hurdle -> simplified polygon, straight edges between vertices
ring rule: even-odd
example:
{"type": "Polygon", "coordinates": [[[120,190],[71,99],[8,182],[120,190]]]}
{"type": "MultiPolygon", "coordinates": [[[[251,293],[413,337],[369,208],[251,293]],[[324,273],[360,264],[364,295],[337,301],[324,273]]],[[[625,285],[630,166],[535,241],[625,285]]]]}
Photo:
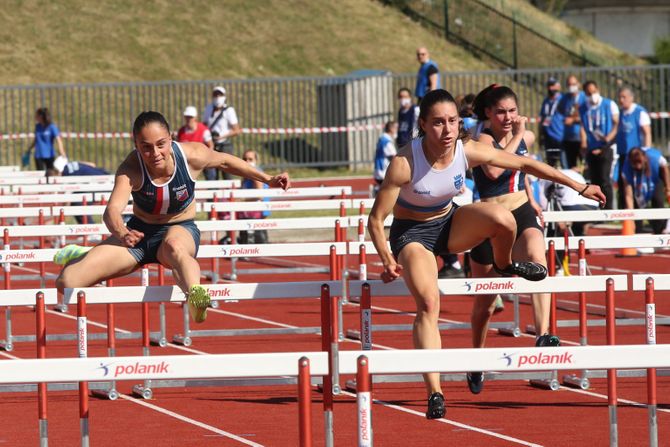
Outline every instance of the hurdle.
{"type": "MultiPolygon", "coordinates": [[[[327,376],[329,372],[326,352],[285,352],[283,353],[249,354],[177,355],[147,358],[142,356],[128,357],[94,357],[11,360],[0,362],[0,382],[8,384],[66,382],[70,383],[75,382],[83,383],[116,380],[139,380],[196,378],[200,379],[223,378],[233,378],[246,379],[289,376],[298,378],[298,426],[300,430],[299,437],[301,447],[309,447],[313,445],[311,413],[312,392],[310,384],[310,377],[327,376]]],[[[88,394],[79,393],[81,446],[90,446],[88,394]]],[[[46,427],[47,414],[44,406],[44,413],[40,412],[40,427],[46,427]]],[[[40,431],[40,440],[45,446],[47,441],[46,432],[40,431]]]]}
{"type": "MultiPolygon", "coordinates": [[[[364,386],[370,383],[369,375],[406,374],[414,374],[436,372],[461,373],[465,371],[502,370],[520,373],[527,373],[548,368],[559,370],[582,369],[604,369],[653,368],[670,366],[670,345],[613,345],[609,346],[531,348],[516,348],[512,354],[509,348],[422,350],[370,351],[344,351],[340,353],[340,374],[357,374],[363,386],[360,390],[363,395],[357,396],[359,419],[359,434],[358,439],[367,441],[358,445],[371,446],[373,438],[370,388],[364,386]]],[[[616,421],[610,420],[610,445],[617,446],[616,421]]],[[[610,388],[610,400],[616,412],[616,388],[610,388]]]]}
{"type": "MultiPolygon", "coordinates": [[[[493,293],[532,293],[607,292],[607,281],[611,278],[613,291],[627,291],[627,275],[603,276],[584,277],[548,277],[538,282],[531,282],[521,278],[485,278],[443,279],[436,281],[441,295],[484,295],[493,293]]],[[[378,281],[351,281],[349,285],[351,290],[361,290],[360,320],[359,339],[365,351],[372,350],[373,333],[380,330],[412,330],[412,324],[376,326],[372,324],[372,297],[406,296],[410,294],[404,281],[398,280],[388,283],[378,281]]],[[[512,379],[535,380],[538,386],[546,386],[554,391],[561,387],[554,374],[548,377],[535,375],[529,376],[524,374],[514,375],[494,371],[485,373],[485,380],[505,380],[512,379]]],[[[395,376],[391,377],[375,376],[375,382],[404,382],[421,380],[416,376],[395,376]]],[[[460,381],[465,379],[464,375],[444,375],[440,380],[449,381],[460,381]]],[[[449,328],[467,329],[471,327],[463,323],[459,323],[449,328]]]]}

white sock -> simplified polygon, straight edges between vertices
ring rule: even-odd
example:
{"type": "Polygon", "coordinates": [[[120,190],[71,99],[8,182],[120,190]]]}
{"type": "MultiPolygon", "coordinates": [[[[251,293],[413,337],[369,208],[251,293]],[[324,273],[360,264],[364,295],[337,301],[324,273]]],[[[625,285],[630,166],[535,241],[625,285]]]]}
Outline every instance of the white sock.
{"type": "Polygon", "coordinates": [[[451,264],[451,267],[455,269],[461,269],[462,267],[459,261],[457,259],[457,261],[451,264]]]}

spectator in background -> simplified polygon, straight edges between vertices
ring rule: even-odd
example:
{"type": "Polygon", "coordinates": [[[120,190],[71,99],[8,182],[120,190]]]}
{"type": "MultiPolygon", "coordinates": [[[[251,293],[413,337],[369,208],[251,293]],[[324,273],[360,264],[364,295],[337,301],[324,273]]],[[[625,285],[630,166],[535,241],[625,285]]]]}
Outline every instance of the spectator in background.
{"type": "Polygon", "coordinates": [[[568,169],[577,166],[578,160],[582,159],[580,150],[581,146],[581,120],[579,112],[580,107],[586,102],[585,94],[580,89],[580,85],[579,81],[575,75],[569,75],[566,82],[568,92],[561,97],[558,106],[557,111],[564,119],[564,133],[562,139],[562,147],[566,156],[568,169]]]}
{"type": "Polygon", "coordinates": [[[35,149],[34,158],[37,170],[46,170],[53,169],[53,164],[56,157],[56,152],[54,146],[54,142],[58,149],[58,155],[65,157],[65,153],[62,140],[59,129],[52,121],[52,118],[48,108],[44,107],[36,109],[35,118],[36,123],[35,128],[35,136],[33,141],[24,155],[22,162],[23,166],[28,166],[30,154],[33,148],[35,149]]]}
{"type": "Polygon", "coordinates": [[[210,131],[205,124],[202,123],[197,120],[197,109],[193,106],[187,106],[183,112],[184,122],[185,124],[177,131],[176,140],[179,142],[192,142],[203,143],[210,149],[214,148],[212,136],[210,131]]]}
{"type": "Polygon", "coordinates": [[[624,188],[620,174],[628,154],[632,149],[637,147],[646,148],[652,146],[651,122],[650,116],[645,108],[634,102],[635,98],[634,94],[630,87],[621,87],[618,92],[618,102],[620,110],[620,117],[616,139],[617,146],[617,150],[619,157],[614,177],[618,181],[619,191],[619,206],[623,208],[625,205],[623,197],[624,188]]]}
{"type": "Polygon", "coordinates": [[[374,171],[373,175],[375,182],[374,195],[375,195],[383,181],[388,167],[392,158],[397,154],[397,148],[395,142],[398,131],[398,124],[394,121],[388,121],[384,127],[384,132],[378,140],[376,147],[375,156],[374,171]]]}
{"type": "Polygon", "coordinates": [[[557,79],[550,77],[547,82],[547,95],[542,103],[540,113],[540,136],[545,152],[545,159],[548,164],[556,167],[557,162],[560,162],[561,167],[565,169],[568,165],[566,153],[563,147],[563,140],[565,123],[563,115],[558,111],[558,106],[562,96],[561,91],[561,85],[557,79]]]}
{"type": "Polygon", "coordinates": [[[399,104],[399,109],[397,115],[398,132],[397,133],[396,144],[397,148],[400,148],[409,142],[413,137],[416,126],[418,114],[418,107],[412,101],[412,95],[410,89],[403,87],[399,89],[397,96],[399,104]]]}
{"type": "MultiPolygon", "coordinates": [[[[267,230],[262,229],[256,230],[241,231],[239,243],[244,244],[262,244],[268,242],[268,237],[267,230]]],[[[239,219],[262,219],[266,218],[270,215],[270,211],[243,211],[236,214],[239,219]]],[[[242,159],[262,173],[262,169],[258,165],[258,153],[252,150],[246,150],[243,155],[242,159]]],[[[241,185],[242,189],[266,189],[270,187],[262,182],[248,178],[244,178],[241,185]]],[[[267,202],[270,200],[269,196],[258,200],[267,202]]]]}
{"type": "MultiPolygon", "coordinates": [[[[657,149],[635,147],[629,151],[624,163],[622,173],[622,180],[624,192],[625,209],[632,209],[645,208],[649,205],[653,208],[663,208],[665,204],[665,198],[670,196],[670,180],[667,161],[657,149]]],[[[650,223],[654,234],[661,234],[666,226],[666,220],[652,220],[650,223]]],[[[636,232],[642,232],[642,221],[635,220],[636,232]]]]}
{"type": "Polygon", "coordinates": [[[435,62],[431,60],[428,50],[424,47],[419,47],[416,52],[417,59],[420,64],[420,67],[417,73],[415,92],[417,98],[417,102],[420,103],[421,99],[429,92],[438,88],[440,83],[438,66],[435,62]]]}
{"type": "MultiPolygon", "coordinates": [[[[47,170],[47,177],[62,176],[90,176],[109,175],[110,173],[102,168],[98,168],[95,164],[83,161],[69,161],[65,156],[58,156],[53,163],[53,168],[47,170]]],[[[74,216],[78,224],[89,224],[94,223],[93,216],[74,216]]],[[[88,240],[94,240],[99,238],[92,237],[88,240]]]]}
{"type": "MultiPolygon", "coordinates": [[[[203,121],[209,129],[213,138],[215,151],[230,154],[234,154],[234,146],[231,139],[242,133],[242,132],[235,109],[227,104],[227,97],[225,88],[221,86],[215,86],[212,91],[212,102],[207,105],[203,114],[203,121]]],[[[208,180],[216,180],[219,175],[219,171],[215,169],[209,169],[205,171],[205,178],[208,180]]],[[[233,179],[232,175],[226,171],[223,171],[223,179],[233,179]]]]}
{"type": "Polygon", "coordinates": [[[619,118],[619,110],[615,102],[600,95],[598,86],[595,81],[586,81],[584,85],[584,91],[589,101],[580,107],[580,118],[583,125],[581,131],[581,148],[586,153],[585,158],[589,173],[591,182],[596,185],[600,186],[606,198],[605,208],[612,209],[613,192],[611,174],[614,156],[619,118]]]}

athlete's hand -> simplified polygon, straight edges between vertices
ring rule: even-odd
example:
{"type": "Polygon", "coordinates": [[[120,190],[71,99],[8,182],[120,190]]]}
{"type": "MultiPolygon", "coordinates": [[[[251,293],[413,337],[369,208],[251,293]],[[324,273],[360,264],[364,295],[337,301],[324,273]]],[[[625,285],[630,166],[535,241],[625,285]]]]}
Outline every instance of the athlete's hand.
{"type": "Polygon", "coordinates": [[[396,279],[401,276],[403,268],[402,265],[398,264],[394,262],[394,263],[384,266],[384,270],[381,274],[381,278],[384,283],[388,283],[396,279]]]}
{"type": "Polygon", "coordinates": [[[526,124],[528,120],[528,118],[524,116],[518,116],[512,119],[512,131],[513,135],[516,135],[524,133],[526,129],[526,124]]]}
{"type": "Polygon", "coordinates": [[[286,190],[290,188],[290,181],[288,173],[285,172],[278,175],[274,176],[267,182],[270,187],[278,187],[286,190]]]}
{"type": "Polygon", "coordinates": [[[129,248],[133,247],[138,243],[144,238],[144,233],[138,231],[131,228],[121,239],[122,244],[129,248]]]}
{"type": "Polygon", "coordinates": [[[541,226],[544,227],[545,223],[542,209],[537,203],[533,201],[531,205],[535,211],[538,218],[541,226]]]}
{"type": "Polygon", "coordinates": [[[601,189],[598,185],[589,184],[591,185],[584,185],[580,191],[584,192],[580,194],[585,197],[599,202],[601,209],[605,206],[606,202],[606,198],[601,189]]]}

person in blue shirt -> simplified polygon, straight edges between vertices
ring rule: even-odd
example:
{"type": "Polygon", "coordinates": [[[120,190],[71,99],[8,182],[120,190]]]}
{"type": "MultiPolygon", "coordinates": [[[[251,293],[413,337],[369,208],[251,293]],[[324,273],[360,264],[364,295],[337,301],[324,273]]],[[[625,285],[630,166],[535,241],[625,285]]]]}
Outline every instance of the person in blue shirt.
{"type": "MultiPolygon", "coordinates": [[[[670,196],[670,179],[667,160],[662,155],[660,151],[654,148],[645,148],[635,147],[629,151],[624,163],[622,173],[622,180],[624,191],[624,200],[626,209],[650,208],[663,208],[665,204],[665,198],[670,196]]],[[[666,226],[666,220],[651,220],[650,223],[654,234],[661,234],[666,226]]],[[[636,220],[636,232],[642,232],[642,221],[636,220]]]]}
{"type": "Polygon", "coordinates": [[[384,132],[380,137],[377,142],[375,153],[374,169],[373,176],[376,184],[375,187],[375,194],[384,179],[386,172],[391,160],[397,153],[397,148],[395,142],[398,131],[398,124],[394,121],[389,121],[385,123],[384,132]]]}
{"type": "Polygon", "coordinates": [[[620,117],[616,141],[617,142],[618,162],[615,168],[614,178],[618,181],[619,190],[618,194],[620,207],[624,207],[623,190],[624,190],[620,174],[621,170],[628,154],[632,148],[639,147],[643,148],[652,147],[651,120],[649,115],[645,108],[636,103],[634,93],[630,87],[624,86],[618,90],[618,102],[620,110],[620,117]]]}
{"type": "Polygon", "coordinates": [[[600,95],[598,86],[595,81],[586,81],[584,85],[584,91],[589,101],[580,107],[580,118],[582,123],[581,134],[581,147],[585,154],[585,159],[589,170],[591,182],[599,186],[606,197],[606,207],[612,209],[613,191],[611,173],[614,155],[619,118],[619,109],[615,102],[600,95]]]}
{"type": "Polygon", "coordinates": [[[66,156],[62,140],[59,129],[52,121],[51,115],[48,108],[38,108],[35,114],[35,136],[25,155],[24,161],[24,165],[27,165],[27,161],[33,148],[35,149],[34,158],[37,170],[44,170],[53,169],[53,163],[56,157],[55,145],[57,146],[59,155],[64,157],[66,156]]]}
{"type": "Polygon", "coordinates": [[[403,87],[398,90],[397,96],[399,105],[397,116],[398,130],[396,140],[396,146],[399,148],[411,141],[416,128],[418,113],[418,108],[412,101],[412,94],[409,88],[403,87]]]}
{"type": "Polygon", "coordinates": [[[418,48],[416,53],[418,62],[420,63],[420,67],[417,73],[415,92],[418,102],[429,92],[438,88],[440,83],[438,66],[435,62],[431,60],[428,50],[424,47],[418,48]]]}
{"type": "Polygon", "coordinates": [[[569,75],[566,81],[567,92],[561,98],[558,104],[557,111],[564,119],[564,133],[562,139],[562,147],[566,156],[568,168],[574,168],[582,158],[580,151],[581,145],[581,119],[579,113],[579,108],[587,101],[584,92],[580,90],[580,84],[578,78],[574,75],[569,75]]]}
{"type": "Polygon", "coordinates": [[[542,144],[545,150],[545,158],[547,163],[554,167],[559,160],[562,168],[567,168],[568,164],[567,157],[562,142],[564,134],[564,117],[557,108],[562,97],[560,81],[552,77],[547,81],[547,97],[543,100],[540,111],[540,126],[542,144]]]}

